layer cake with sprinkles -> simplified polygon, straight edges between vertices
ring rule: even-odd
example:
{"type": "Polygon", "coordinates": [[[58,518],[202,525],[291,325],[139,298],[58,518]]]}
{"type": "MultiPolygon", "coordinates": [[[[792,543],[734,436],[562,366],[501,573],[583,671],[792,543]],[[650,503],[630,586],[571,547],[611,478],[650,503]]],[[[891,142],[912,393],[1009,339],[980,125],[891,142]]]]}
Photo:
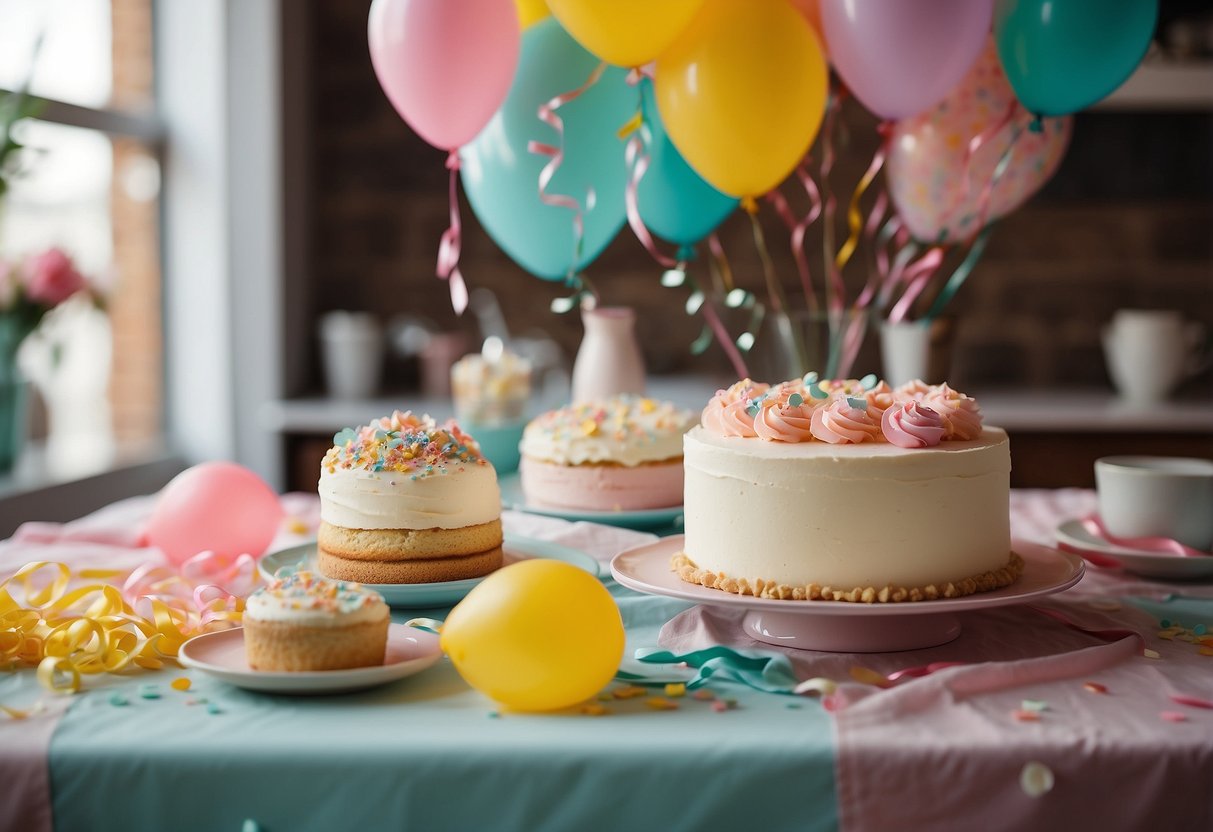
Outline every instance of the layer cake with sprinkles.
{"type": "Polygon", "coordinates": [[[858,380],[821,380],[815,373],[774,386],[745,379],[716,393],[702,413],[702,423],[685,435],[685,543],[671,564],[682,580],[731,593],[797,601],[903,602],[957,597],[1009,585],[1021,574],[1023,561],[1011,551],[1009,520],[1009,445],[1005,431],[983,425],[977,401],[947,386],[912,382],[895,389],[871,376],[858,380]]]}
{"type": "Polygon", "coordinates": [[[695,414],[668,403],[636,395],[623,394],[595,402],[575,404],[541,414],[527,425],[521,445],[520,479],[527,501],[537,506],[600,511],[624,511],[664,508],[678,505],[683,497],[682,436],[695,422],[695,414]]]}
{"type": "Polygon", "coordinates": [[[318,571],[331,578],[374,584],[426,583],[480,577],[502,565],[501,501],[495,470],[484,458],[477,443],[452,420],[440,426],[429,417],[398,411],[362,427],[340,431],[322,462],[318,487],[321,504],[321,524],[318,537],[318,571]]]}
{"type": "Polygon", "coordinates": [[[248,597],[243,619],[246,656],[251,669],[266,671],[322,671],[381,665],[384,660],[390,615],[387,605],[379,594],[356,583],[328,580],[307,570],[277,578],[248,597]]]}

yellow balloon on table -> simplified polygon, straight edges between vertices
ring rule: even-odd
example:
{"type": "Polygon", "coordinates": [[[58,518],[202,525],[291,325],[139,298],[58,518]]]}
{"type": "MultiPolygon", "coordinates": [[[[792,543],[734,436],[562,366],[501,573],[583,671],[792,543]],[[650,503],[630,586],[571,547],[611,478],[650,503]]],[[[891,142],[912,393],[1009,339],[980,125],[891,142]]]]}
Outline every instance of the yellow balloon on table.
{"type": "Polygon", "coordinates": [[[614,677],[623,655],[625,636],[618,605],[598,579],[583,570],[562,561],[535,559],[520,561],[493,572],[475,587],[451,612],[442,626],[440,644],[462,677],[474,688],[510,709],[522,711],[549,711],[575,705],[594,696],[614,677]]]}
{"type": "Polygon", "coordinates": [[[524,31],[531,26],[549,16],[550,12],[546,0],[515,0],[520,22],[520,29],[524,31]]]}
{"type": "Polygon", "coordinates": [[[588,51],[609,63],[624,67],[637,67],[656,59],[691,22],[705,0],[548,0],[548,6],[563,28],[588,51]]]}
{"type": "Polygon", "coordinates": [[[724,193],[739,197],[762,195],[778,185],[799,163],[815,139],[825,111],[828,92],[828,70],[819,41],[808,22],[784,0],[707,0],[697,17],[657,61],[654,84],[660,116],[676,148],[701,177],[724,193]]]}

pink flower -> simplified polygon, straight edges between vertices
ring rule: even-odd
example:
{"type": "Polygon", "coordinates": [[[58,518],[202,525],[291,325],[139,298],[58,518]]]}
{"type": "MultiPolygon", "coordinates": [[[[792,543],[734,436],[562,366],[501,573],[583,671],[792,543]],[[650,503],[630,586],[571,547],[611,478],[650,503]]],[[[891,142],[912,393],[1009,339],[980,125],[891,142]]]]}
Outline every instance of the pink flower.
{"type": "Polygon", "coordinates": [[[11,263],[0,259],[0,312],[5,310],[12,306],[16,299],[18,288],[18,284],[16,270],[11,263]]]}
{"type": "Polygon", "coordinates": [[[76,269],[71,259],[61,249],[53,248],[41,254],[30,257],[26,262],[24,275],[26,293],[31,301],[49,306],[56,306],[87,286],[86,281],[76,269]]]}

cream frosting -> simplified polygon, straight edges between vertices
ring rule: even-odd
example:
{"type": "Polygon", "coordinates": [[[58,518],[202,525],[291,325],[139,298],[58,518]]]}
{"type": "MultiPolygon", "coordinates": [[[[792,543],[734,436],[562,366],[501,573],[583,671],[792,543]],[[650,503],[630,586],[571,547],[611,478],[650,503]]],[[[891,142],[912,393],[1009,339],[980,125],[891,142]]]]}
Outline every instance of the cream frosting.
{"type": "Polygon", "coordinates": [[[811,434],[813,438],[832,444],[857,444],[880,437],[880,425],[867,410],[865,401],[859,400],[860,407],[847,398],[840,398],[832,401],[826,406],[817,408],[813,411],[811,434]]]}
{"type": "Polygon", "coordinates": [[[923,448],[938,445],[946,432],[944,421],[937,411],[917,401],[911,401],[890,407],[884,411],[881,422],[882,432],[886,440],[895,445],[905,448],[923,448]]]}
{"type": "Polygon", "coordinates": [[[542,414],[527,425],[520,446],[524,457],[554,464],[572,466],[584,464],[609,463],[630,466],[679,458],[682,453],[682,434],[695,423],[695,415],[669,403],[631,395],[619,395],[599,402],[579,403],[542,414]]]}
{"type": "Polygon", "coordinates": [[[352,529],[453,529],[490,522],[500,517],[501,503],[495,469],[483,458],[476,442],[451,420],[440,427],[428,417],[398,411],[357,430],[345,429],[334,437],[335,444],[323,459],[318,486],[322,519],[332,525],[352,529]]]}
{"type": "Polygon", "coordinates": [[[310,626],[346,626],[354,624],[379,621],[389,615],[389,609],[380,594],[358,583],[329,580],[308,571],[300,571],[276,579],[266,586],[259,588],[247,598],[244,615],[252,620],[301,623],[310,626]]]}
{"type": "Polygon", "coordinates": [[[686,553],[699,568],[738,578],[758,578],[792,586],[816,583],[842,588],[895,586],[918,587],[953,581],[1006,567],[1010,551],[1009,508],[1009,447],[1005,432],[988,427],[975,439],[910,450],[885,441],[835,444],[819,441],[792,443],[722,436],[698,426],[684,440],[686,553]]]}

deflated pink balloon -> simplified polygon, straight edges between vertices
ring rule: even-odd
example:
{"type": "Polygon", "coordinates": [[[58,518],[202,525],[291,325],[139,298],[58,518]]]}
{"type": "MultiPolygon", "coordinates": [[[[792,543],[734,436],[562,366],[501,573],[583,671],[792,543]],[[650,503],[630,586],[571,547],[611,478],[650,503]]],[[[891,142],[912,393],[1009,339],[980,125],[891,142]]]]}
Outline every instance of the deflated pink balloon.
{"type": "Polygon", "coordinates": [[[994,0],[863,0],[859,2],[820,2],[819,6],[831,60],[844,82],[867,108],[883,119],[901,119],[921,112],[937,103],[958,84],[979,54],[991,29],[994,0]]]}
{"type": "Polygon", "coordinates": [[[395,109],[414,131],[431,144],[442,149],[455,149],[467,143],[484,127],[503,102],[514,77],[520,46],[520,24],[514,0],[373,0],[368,21],[368,39],[373,67],[380,83],[395,109]]]}
{"type": "Polygon", "coordinates": [[[278,496],[257,474],[238,464],[227,462],[208,462],[191,467],[174,478],[161,492],[145,531],[147,543],[160,549],[172,563],[179,565],[194,555],[207,551],[213,552],[223,561],[229,561],[242,554],[261,556],[269,546],[277,532],[283,513],[278,496]]]}

